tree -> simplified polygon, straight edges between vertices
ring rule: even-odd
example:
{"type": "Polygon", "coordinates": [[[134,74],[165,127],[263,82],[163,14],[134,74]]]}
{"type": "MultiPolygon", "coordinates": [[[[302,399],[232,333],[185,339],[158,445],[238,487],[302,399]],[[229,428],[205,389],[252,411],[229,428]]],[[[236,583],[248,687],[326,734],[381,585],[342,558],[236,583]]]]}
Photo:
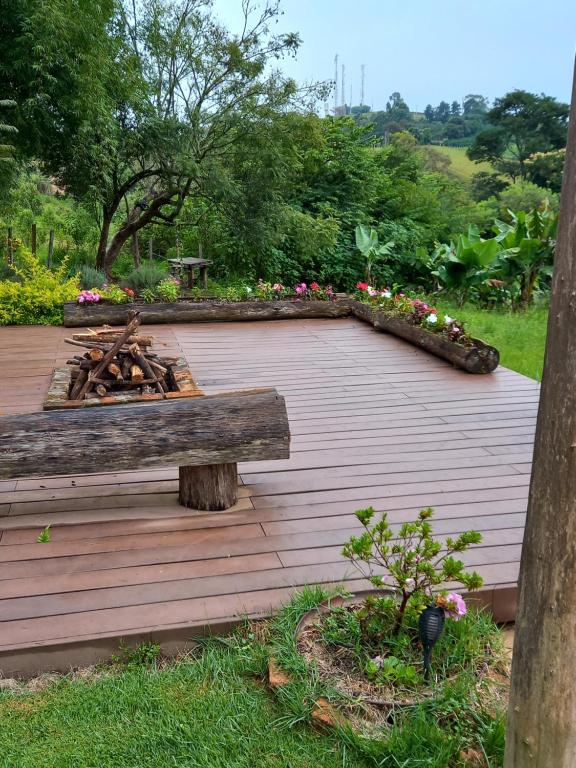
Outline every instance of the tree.
{"type": "MultiPolygon", "coordinates": [[[[149,223],[173,224],[189,196],[210,196],[228,152],[251,131],[258,130],[295,99],[295,83],[266,68],[270,61],[295,51],[299,43],[297,35],[272,35],[269,28],[280,12],[276,4],[268,5],[254,15],[250,2],[243,0],[243,31],[238,35],[231,34],[211,16],[209,0],[151,0],[97,3],[96,19],[78,19],[71,10],[71,28],[61,35],[68,44],[58,54],[71,81],[70,104],[60,91],[55,105],[64,112],[56,117],[66,126],[61,137],[49,104],[35,105],[35,111],[49,130],[35,137],[38,153],[49,171],[77,198],[91,202],[99,217],[101,232],[96,265],[109,272],[124,244],[149,223]],[[83,53],[87,72],[85,78],[75,75],[74,62],[84,23],[93,31],[83,53]],[[113,222],[119,219],[117,230],[111,235],[113,222]]],[[[34,52],[37,34],[45,35],[42,25],[27,24],[19,31],[34,52]]],[[[47,82],[55,66],[43,57],[40,64],[48,69],[47,82]]],[[[92,3],[82,8],[90,15],[92,3]]],[[[33,6],[40,0],[29,0],[33,6]]]]}
{"type": "Polygon", "coordinates": [[[442,122],[447,122],[450,117],[450,105],[445,101],[441,101],[435,111],[435,117],[437,121],[442,122]]]}
{"type": "MultiPolygon", "coordinates": [[[[14,156],[15,148],[11,141],[13,136],[18,132],[16,127],[10,124],[0,121],[0,195],[4,195],[9,188],[14,177],[15,165],[15,160],[14,156]]],[[[16,107],[16,101],[6,100],[0,100],[0,109],[16,107]]]]}
{"type": "Polygon", "coordinates": [[[461,109],[460,104],[458,101],[454,100],[451,105],[450,108],[450,113],[452,117],[456,117],[460,116],[461,112],[461,109]]]}
{"type": "Polygon", "coordinates": [[[433,122],[435,118],[435,113],[434,109],[432,105],[428,104],[425,109],[424,112],[425,119],[429,122],[433,122]]]}
{"type": "Polygon", "coordinates": [[[481,115],[485,115],[488,110],[488,100],[484,96],[476,94],[469,94],[464,97],[463,104],[463,112],[464,116],[468,117],[481,115]]]}
{"type": "Polygon", "coordinates": [[[574,512],[576,493],[576,452],[573,445],[576,428],[576,306],[574,299],[576,288],[576,75],[575,71],[570,128],[563,185],[543,378],[536,431],[534,457],[519,577],[519,602],[516,621],[505,757],[505,768],[573,768],[576,751],[576,686],[572,685],[576,652],[576,516],[574,512]]]}
{"type": "Polygon", "coordinates": [[[521,90],[515,90],[496,100],[494,107],[486,114],[490,126],[485,130],[480,132],[467,153],[470,158],[479,162],[484,161],[492,162],[498,170],[509,175],[514,179],[518,177],[528,178],[527,159],[535,153],[560,149],[565,146],[569,106],[545,95],[538,96],[521,90]]]}

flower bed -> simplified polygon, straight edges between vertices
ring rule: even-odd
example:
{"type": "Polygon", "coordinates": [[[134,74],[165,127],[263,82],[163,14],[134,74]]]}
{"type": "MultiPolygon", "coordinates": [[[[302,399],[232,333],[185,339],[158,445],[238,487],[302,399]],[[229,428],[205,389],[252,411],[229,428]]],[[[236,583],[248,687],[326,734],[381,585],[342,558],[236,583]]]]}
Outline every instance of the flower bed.
{"type": "MultiPolygon", "coordinates": [[[[169,301],[145,303],[137,300],[135,305],[140,312],[143,324],[160,323],[251,321],[255,320],[335,318],[353,315],[371,324],[377,329],[394,334],[470,373],[479,374],[492,372],[499,365],[499,353],[495,348],[469,335],[461,323],[422,301],[386,290],[379,291],[364,283],[359,283],[355,296],[336,295],[330,286],[323,288],[316,283],[299,284],[290,290],[280,284],[259,282],[254,288],[230,289],[226,298],[175,298],[169,301]]],[[[69,327],[80,327],[93,324],[123,325],[126,319],[126,304],[135,302],[136,298],[131,291],[114,287],[104,291],[82,291],[76,303],[67,303],[64,307],[64,326],[69,327]]]]}

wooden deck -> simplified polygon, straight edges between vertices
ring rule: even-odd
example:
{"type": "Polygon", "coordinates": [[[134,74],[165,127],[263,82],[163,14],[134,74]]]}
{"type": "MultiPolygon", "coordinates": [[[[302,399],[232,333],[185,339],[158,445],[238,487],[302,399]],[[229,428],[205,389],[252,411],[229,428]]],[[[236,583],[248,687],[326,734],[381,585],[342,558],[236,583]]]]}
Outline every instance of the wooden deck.
{"type": "MultiPolygon", "coordinates": [[[[176,504],[177,469],[0,482],[0,668],[5,676],[92,662],[117,648],[119,639],[158,638],[169,651],[196,634],[226,627],[245,616],[265,616],[301,585],[321,582],[363,585],[339,551],[344,541],[359,528],[352,512],[368,505],[388,511],[395,525],[412,518],[421,506],[434,506],[437,532],[452,534],[475,527],[483,532],[484,542],[465,557],[485,578],[483,598],[500,621],[513,619],[539,388],[534,381],[502,368],[488,377],[467,375],[395,338],[377,332],[354,319],[150,327],[167,352],[183,353],[205,392],[273,385],[287,398],[292,434],[292,457],[288,460],[241,465],[240,501],[234,509],[223,513],[195,513],[176,504]],[[35,543],[39,531],[50,523],[51,543],[35,543]]],[[[0,328],[0,413],[39,411],[53,368],[67,359],[64,328],[0,328]]],[[[96,474],[99,452],[107,447],[90,443],[90,412],[86,412],[86,450],[92,452],[96,474]]]]}

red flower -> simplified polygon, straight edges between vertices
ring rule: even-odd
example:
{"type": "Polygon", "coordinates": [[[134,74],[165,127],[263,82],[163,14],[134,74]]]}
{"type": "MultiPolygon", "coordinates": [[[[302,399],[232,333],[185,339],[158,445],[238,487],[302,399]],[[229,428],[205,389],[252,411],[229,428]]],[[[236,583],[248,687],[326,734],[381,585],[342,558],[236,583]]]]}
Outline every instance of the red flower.
{"type": "Polygon", "coordinates": [[[124,288],[124,292],[128,295],[130,296],[134,296],[135,294],[133,290],[129,288],[124,288]]]}
{"type": "Polygon", "coordinates": [[[320,288],[320,287],[317,282],[312,282],[310,285],[310,289],[315,292],[319,290],[320,288]]]}
{"type": "Polygon", "coordinates": [[[366,291],[368,287],[368,283],[364,282],[358,282],[356,286],[356,288],[362,291],[366,291]]]}

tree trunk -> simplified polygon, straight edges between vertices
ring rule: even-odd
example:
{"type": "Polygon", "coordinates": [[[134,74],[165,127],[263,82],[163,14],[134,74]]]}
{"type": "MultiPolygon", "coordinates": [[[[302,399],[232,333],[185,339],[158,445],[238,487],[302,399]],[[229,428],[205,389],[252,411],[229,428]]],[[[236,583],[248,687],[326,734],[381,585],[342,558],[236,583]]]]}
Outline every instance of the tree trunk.
{"type": "Polygon", "coordinates": [[[103,211],[103,218],[99,241],[96,259],[96,265],[97,269],[106,271],[106,259],[109,235],[113,212],[106,208],[103,211]]]}
{"type": "Polygon", "coordinates": [[[534,458],[519,581],[519,601],[513,659],[505,760],[505,768],[572,768],[576,763],[576,686],[574,682],[574,663],[576,652],[576,305],[572,297],[576,294],[576,71],[561,200],[561,205],[543,381],[536,433],[534,458]]]}
{"type": "Polygon", "coordinates": [[[132,235],[132,253],[134,261],[134,265],[138,268],[140,265],[140,252],[139,243],[138,232],[134,232],[132,235]]]}
{"type": "Polygon", "coordinates": [[[207,511],[220,511],[230,508],[237,502],[238,494],[238,476],[236,463],[224,463],[226,464],[195,466],[179,466],[179,500],[180,504],[189,508],[207,511]]]}

